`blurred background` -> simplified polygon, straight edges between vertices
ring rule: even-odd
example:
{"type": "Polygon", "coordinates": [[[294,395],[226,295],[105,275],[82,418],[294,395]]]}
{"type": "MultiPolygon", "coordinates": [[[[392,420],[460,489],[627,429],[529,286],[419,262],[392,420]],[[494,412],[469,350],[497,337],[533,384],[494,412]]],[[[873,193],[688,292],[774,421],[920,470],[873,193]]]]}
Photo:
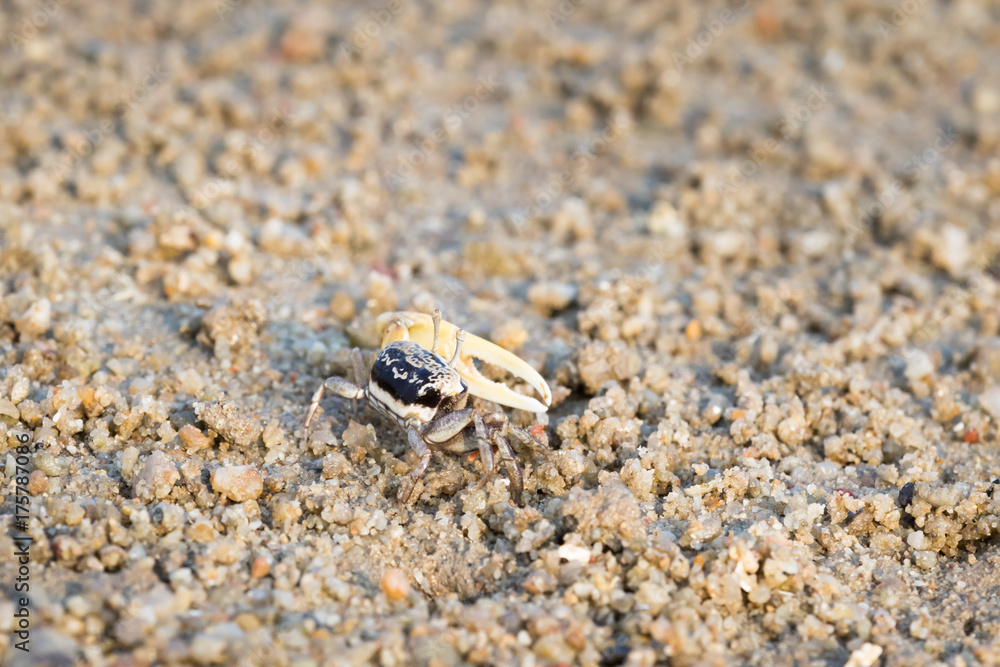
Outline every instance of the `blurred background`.
{"type": "Polygon", "coordinates": [[[991,548],[989,482],[1000,475],[996,445],[1000,406],[1000,7],[996,1],[734,1],[334,2],[0,0],[0,423],[8,436],[25,426],[44,447],[32,485],[39,596],[35,640],[56,664],[351,664],[571,662],[614,664],[878,664],[1000,664],[995,648],[996,566],[955,554],[991,548]],[[437,308],[450,320],[517,352],[544,373],[556,399],[548,415],[513,414],[516,423],[545,423],[554,458],[528,457],[528,509],[512,508],[502,480],[470,497],[478,463],[436,460],[422,497],[411,510],[393,504],[397,480],[414,462],[398,432],[378,416],[328,398],[319,431],[306,440],[300,420],[319,379],[346,372],[349,347],[377,348],[373,319],[385,310],[437,308]],[[924,499],[941,484],[976,506],[910,541],[915,525],[883,517],[908,481],[924,499]],[[239,503],[208,479],[214,469],[234,464],[258,469],[265,490],[239,503]],[[920,591],[932,579],[945,591],[973,576],[986,596],[944,608],[920,591]],[[724,475],[749,475],[741,489],[701,503],[724,475]],[[383,570],[397,567],[411,578],[403,594],[383,570]],[[594,550],[589,564],[560,549],[563,543],[594,550]],[[771,558],[769,574],[734,575],[771,558]]]}

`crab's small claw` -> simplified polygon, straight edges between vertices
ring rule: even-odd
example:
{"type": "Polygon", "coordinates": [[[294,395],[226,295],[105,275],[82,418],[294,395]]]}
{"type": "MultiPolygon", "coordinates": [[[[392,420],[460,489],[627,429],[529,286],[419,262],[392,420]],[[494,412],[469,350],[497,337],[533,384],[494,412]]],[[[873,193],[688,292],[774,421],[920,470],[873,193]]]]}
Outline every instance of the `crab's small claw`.
{"type": "MultiPolygon", "coordinates": [[[[454,365],[466,382],[472,395],[509,407],[537,413],[546,412],[551,400],[551,392],[546,382],[534,368],[512,353],[480,337],[466,333],[463,345],[454,365]],[[542,401],[515,392],[504,384],[492,381],[483,376],[473,362],[473,357],[507,371],[525,381],[537,391],[542,401]]],[[[376,320],[376,330],[382,338],[382,347],[399,340],[410,340],[428,349],[432,348],[434,337],[434,323],[431,315],[412,311],[382,313],[376,320]]],[[[437,353],[444,359],[450,359],[455,352],[458,327],[447,321],[441,319],[439,341],[437,353]]]]}

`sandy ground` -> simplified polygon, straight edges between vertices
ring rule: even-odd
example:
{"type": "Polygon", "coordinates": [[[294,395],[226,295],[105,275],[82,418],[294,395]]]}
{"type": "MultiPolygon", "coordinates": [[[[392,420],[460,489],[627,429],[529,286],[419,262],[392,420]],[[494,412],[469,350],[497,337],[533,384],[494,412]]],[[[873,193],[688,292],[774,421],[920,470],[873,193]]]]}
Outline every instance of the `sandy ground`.
{"type": "Polygon", "coordinates": [[[1000,665],[1000,248],[1000,4],[994,1],[808,2],[381,2],[340,7],[316,2],[2,0],[0,9],[0,454],[4,469],[0,515],[0,652],[6,665],[626,664],[631,665],[1000,665]],[[478,489],[479,460],[437,455],[409,507],[395,502],[401,480],[417,462],[400,431],[374,411],[329,396],[309,434],[301,427],[309,397],[322,377],[347,373],[349,348],[377,349],[373,319],[385,310],[438,308],[451,321],[513,350],[547,378],[555,399],[547,415],[511,411],[516,424],[544,426],[544,447],[519,452],[526,474],[525,507],[514,506],[504,474],[478,489]],[[16,647],[16,496],[30,497],[30,649],[16,647]],[[16,474],[20,434],[30,434],[28,476],[16,474]]]}

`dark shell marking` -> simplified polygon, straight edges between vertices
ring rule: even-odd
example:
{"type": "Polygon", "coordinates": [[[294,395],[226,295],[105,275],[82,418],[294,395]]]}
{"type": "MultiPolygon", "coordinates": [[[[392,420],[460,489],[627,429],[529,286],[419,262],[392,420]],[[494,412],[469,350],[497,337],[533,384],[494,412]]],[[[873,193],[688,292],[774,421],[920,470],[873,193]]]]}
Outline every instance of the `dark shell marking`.
{"type": "Polygon", "coordinates": [[[406,341],[397,341],[382,349],[376,358],[371,371],[370,382],[387,395],[404,405],[416,405],[436,410],[456,396],[467,392],[467,386],[460,374],[438,355],[412,342],[406,341]]]}

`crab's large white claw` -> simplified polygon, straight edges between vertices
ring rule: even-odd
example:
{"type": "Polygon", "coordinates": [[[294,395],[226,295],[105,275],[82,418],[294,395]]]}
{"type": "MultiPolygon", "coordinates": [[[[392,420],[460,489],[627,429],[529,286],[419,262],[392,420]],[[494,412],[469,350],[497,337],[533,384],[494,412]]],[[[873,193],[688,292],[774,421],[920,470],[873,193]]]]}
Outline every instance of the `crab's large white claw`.
{"type": "MultiPolygon", "coordinates": [[[[546,412],[551,400],[551,392],[546,382],[534,368],[512,353],[480,337],[466,333],[460,356],[456,361],[455,366],[469,387],[469,392],[476,396],[509,407],[537,413],[546,412]],[[542,401],[515,392],[505,385],[488,379],[481,374],[473,362],[473,357],[507,371],[525,381],[537,391],[542,401]]],[[[376,320],[376,330],[382,338],[382,347],[399,340],[409,340],[432,350],[434,334],[433,320],[430,315],[412,311],[382,313],[376,320]]],[[[442,319],[437,353],[444,359],[450,359],[455,351],[457,326],[442,319]]]]}

